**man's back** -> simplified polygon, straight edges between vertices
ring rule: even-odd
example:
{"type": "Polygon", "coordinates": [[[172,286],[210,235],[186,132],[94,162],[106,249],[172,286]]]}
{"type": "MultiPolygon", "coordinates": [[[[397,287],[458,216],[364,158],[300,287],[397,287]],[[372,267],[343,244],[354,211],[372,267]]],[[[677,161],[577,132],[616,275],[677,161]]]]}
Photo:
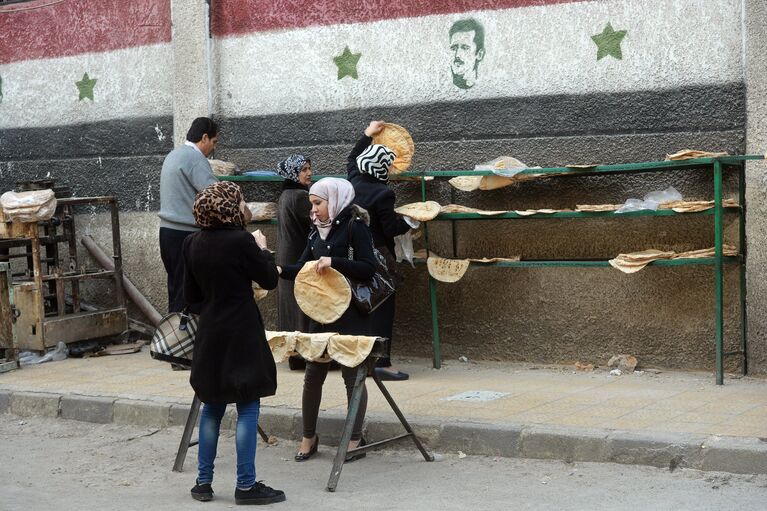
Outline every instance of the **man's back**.
{"type": "Polygon", "coordinates": [[[170,152],[164,160],[160,180],[160,227],[186,231],[193,231],[198,230],[192,212],[195,196],[202,189],[216,181],[208,161],[199,150],[188,145],[183,145],[170,152]]]}

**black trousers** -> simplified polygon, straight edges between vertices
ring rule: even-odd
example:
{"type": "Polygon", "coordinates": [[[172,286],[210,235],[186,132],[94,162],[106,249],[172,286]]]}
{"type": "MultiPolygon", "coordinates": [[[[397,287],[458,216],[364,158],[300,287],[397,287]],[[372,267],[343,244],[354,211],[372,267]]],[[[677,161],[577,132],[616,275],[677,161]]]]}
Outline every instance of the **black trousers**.
{"type": "MultiPolygon", "coordinates": [[[[182,245],[184,240],[188,235],[193,234],[193,231],[185,231],[161,227],[159,231],[159,239],[161,256],[167,275],[168,307],[168,313],[175,312],[180,312],[185,308],[186,304],[184,297],[183,285],[184,279],[184,264],[182,250],[182,245]]],[[[193,307],[189,307],[191,312],[196,312],[193,307]]]]}

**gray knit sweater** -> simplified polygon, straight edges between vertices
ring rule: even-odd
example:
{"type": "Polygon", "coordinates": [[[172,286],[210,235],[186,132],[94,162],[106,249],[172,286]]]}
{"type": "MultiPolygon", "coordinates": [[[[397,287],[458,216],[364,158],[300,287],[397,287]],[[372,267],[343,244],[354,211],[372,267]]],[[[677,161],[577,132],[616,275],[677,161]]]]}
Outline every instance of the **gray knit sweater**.
{"type": "Polygon", "coordinates": [[[200,230],[195,222],[192,211],[195,198],[197,192],[217,181],[206,158],[196,148],[186,145],[182,145],[169,153],[163,163],[160,180],[160,226],[177,230],[192,231],[200,230]]]}

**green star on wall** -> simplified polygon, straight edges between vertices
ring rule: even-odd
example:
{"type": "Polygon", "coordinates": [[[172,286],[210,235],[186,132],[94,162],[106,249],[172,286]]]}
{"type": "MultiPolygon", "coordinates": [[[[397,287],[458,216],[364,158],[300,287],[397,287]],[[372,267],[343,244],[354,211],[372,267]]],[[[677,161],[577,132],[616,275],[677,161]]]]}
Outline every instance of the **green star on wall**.
{"type": "Polygon", "coordinates": [[[349,76],[355,79],[358,79],[357,69],[357,65],[362,53],[352,54],[347,45],[340,56],[334,57],[333,60],[338,68],[337,80],[340,80],[346,76],[349,76]]]}
{"type": "Polygon", "coordinates": [[[619,60],[622,60],[622,53],[620,45],[627,32],[626,30],[615,31],[609,22],[608,22],[602,32],[591,37],[598,48],[597,61],[609,55],[619,60]]]}
{"type": "Polygon", "coordinates": [[[90,100],[94,102],[93,89],[98,79],[90,79],[87,73],[84,73],[83,78],[75,83],[79,91],[79,99],[80,101],[86,98],[90,99],[90,100]]]}

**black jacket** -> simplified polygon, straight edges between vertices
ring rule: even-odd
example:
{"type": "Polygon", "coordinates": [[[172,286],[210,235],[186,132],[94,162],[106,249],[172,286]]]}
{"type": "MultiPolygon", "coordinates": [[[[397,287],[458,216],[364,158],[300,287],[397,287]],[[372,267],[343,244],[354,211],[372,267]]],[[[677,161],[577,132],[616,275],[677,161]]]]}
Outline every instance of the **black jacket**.
{"type": "Polygon", "coordinates": [[[184,293],[188,303],[203,302],[196,337],[190,382],[198,397],[205,403],[223,403],[246,402],[275,394],[277,385],[275,363],[265,337],[263,321],[253,295],[252,280],[265,289],[274,289],[278,282],[278,273],[272,256],[268,251],[259,249],[251,233],[239,228],[202,229],[187,237],[182,248],[185,264],[184,293]]]}
{"type": "Polygon", "coordinates": [[[372,142],[372,138],[363,135],[351,151],[347,159],[347,178],[353,185],[355,192],[354,203],[367,210],[370,215],[370,230],[372,234],[374,246],[378,248],[385,246],[393,256],[394,253],[394,237],[408,232],[410,227],[401,216],[394,211],[395,197],[394,191],[385,183],[368,174],[361,174],[358,169],[356,159],[372,142]]]}
{"type": "MultiPolygon", "coordinates": [[[[316,260],[324,256],[331,256],[331,267],[346,276],[363,281],[371,279],[376,269],[370,232],[360,211],[353,205],[344,209],[336,218],[326,239],[322,240],[315,226],[312,226],[304,252],[295,264],[282,267],[281,278],[295,280],[296,275],[307,261],[316,260]],[[351,232],[354,260],[348,259],[349,237],[351,232]],[[350,231],[349,222],[354,222],[350,231]]],[[[349,308],[336,322],[324,325],[310,320],[310,332],[335,332],[351,335],[369,335],[369,317],[360,313],[354,305],[350,304],[349,308]]]]}
{"type": "MultiPolygon", "coordinates": [[[[285,180],[278,204],[278,217],[279,221],[278,230],[277,264],[281,266],[291,264],[298,260],[306,247],[306,241],[312,224],[310,218],[311,205],[309,200],[308,189],[289,180],[285,180]]],[[[309,332],[309,319],[301,310],[295,300],[292,281],[281,279],[278,286],[278,330],[309,332]]]]}

